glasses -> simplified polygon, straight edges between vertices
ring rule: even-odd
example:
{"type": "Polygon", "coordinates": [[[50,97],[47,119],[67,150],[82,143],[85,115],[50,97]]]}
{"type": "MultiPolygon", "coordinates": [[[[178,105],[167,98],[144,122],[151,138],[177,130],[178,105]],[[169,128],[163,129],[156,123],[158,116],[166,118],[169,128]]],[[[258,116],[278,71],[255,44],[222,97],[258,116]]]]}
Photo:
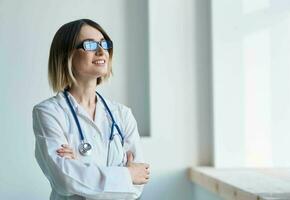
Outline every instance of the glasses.
{"type": "Polygon", "coordinates": [[[108,50],[112,48],[113,46],[113,45],[112,41],[108,40],[102,40],[98,42],[99,41],[89,40],[84,40],[84,41],[77,45],[76,48],[79,49],[81,48],[85,50],[86,51],[98,51],[99,46],[100,47],[104,49],[104,50],[108,50]]]}

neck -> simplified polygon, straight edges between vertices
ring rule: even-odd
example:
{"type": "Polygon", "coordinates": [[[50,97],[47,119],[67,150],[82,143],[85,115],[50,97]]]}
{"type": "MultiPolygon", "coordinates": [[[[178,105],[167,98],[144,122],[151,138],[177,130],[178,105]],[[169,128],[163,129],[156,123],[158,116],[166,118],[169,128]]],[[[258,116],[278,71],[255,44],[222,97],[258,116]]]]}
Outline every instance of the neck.
{"type": "Polygon", "coordinates": [[[73,84],[68,90],[71,94],[77,101],[77,102],[85,107],[90,107],[95,105],[96,101],[96,93],[95,95],[96,87],[96,81],[93,81],[89,82],[78,82],[78,84],[73,84]]]}

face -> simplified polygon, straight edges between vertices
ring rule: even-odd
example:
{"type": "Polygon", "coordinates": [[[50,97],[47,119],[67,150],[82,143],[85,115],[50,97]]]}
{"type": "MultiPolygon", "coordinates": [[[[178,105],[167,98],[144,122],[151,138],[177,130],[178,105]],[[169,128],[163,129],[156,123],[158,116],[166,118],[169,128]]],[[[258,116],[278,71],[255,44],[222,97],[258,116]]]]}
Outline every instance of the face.
{"type": "MultiPolygon", "coordinates": [[[[104,50],[103,48],[99,47],[97,51],[85,51],[83,48],[75,49],[72,58],[72,68],[74,75],[77,80],[95,80],[95,82],[98,77],[102,77],[105,76],[108,72],[109,54],[108,50],[104,50]]],[[[91,40],[100,41],[105,38],[104,37],[100,31],[95,28],[88,25],[83,25],[80,32],[79,37],[76,44],[78,44],[85,40],[89,39],[91,40]]]]}

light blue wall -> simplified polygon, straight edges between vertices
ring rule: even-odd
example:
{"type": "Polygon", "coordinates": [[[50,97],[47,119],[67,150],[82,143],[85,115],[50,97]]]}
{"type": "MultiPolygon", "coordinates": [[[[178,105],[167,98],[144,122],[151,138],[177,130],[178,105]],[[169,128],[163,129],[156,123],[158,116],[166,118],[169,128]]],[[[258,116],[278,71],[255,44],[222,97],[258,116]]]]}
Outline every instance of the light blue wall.
{"type": "Polygon", "coordinates": [[[222,198],[218,196],[218,195],[207,190],[203,187],[197,184],[193,184],[193,200],[222,200],[222,198]]]}
{"type": "Polygon", "coordinates": [[[183,171],[172,172],[167,174],[165,173],[160,173],[156,176],[153,174],[152,176],[158,180],[158,185],[153,185],[149,184],[149,185],[145,187],[144,193],[142,196],[141,200],[161,200],[165,199],[176,200],[223,200],[216,194],[211,192],[203,187],[188,180],[186,173],[183,171]]]}
{"type": "Polygon", "coordinates": [[[141,199],[144,200],[160,200],[167,199],[165,200],[171,199],[169,200],[182,199],[187,200],[192,199],[193,195],[192,184],[187,178],[186,175],[185,170],[171,171],[166,171],[164,170],[163,172],[157,171],[159,172],[152,172],[152,182],[145,187],[144,192],[144,193],[141,199]]]}

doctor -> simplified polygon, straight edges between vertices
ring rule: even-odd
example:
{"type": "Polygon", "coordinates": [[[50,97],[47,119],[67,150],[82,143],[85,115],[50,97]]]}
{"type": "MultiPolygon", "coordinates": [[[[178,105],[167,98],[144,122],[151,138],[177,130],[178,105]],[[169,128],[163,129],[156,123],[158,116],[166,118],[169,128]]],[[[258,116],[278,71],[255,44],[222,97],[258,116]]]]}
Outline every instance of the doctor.
{"type": "Polygon", "coordinates": [[[50,199],[54,200],[113,199],[135,199],[140,196],[144,185],[149,181],[149,165],[144,163],[137,126],[136,122],[129,108],[121,104],[109,100],[96,92],[96,87],[111,76],[112,70],[113,43],[102,27],[94,21],[86,19],[81,19],[63,25],[56,33],[51,44],[48,70],[50,84],[56,95],[36,105],[33,109],[33,127],[36,140],[35,147],[35,157],[41,169],[49,181],[52,188],[50,199]]]}

